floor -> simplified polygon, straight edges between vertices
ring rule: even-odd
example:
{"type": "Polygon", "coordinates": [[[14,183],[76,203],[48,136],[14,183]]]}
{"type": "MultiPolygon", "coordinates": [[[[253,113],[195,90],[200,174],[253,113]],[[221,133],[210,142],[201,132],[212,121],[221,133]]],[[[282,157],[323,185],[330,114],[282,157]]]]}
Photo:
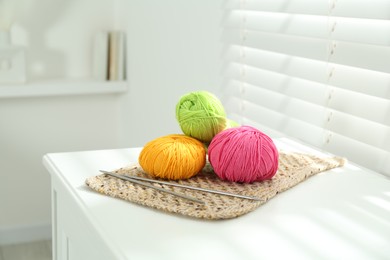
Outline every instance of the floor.
{"type": "Polygon", "coordinates": [[[0,246],[0,260],[48,260],[52,259],[51,240],[46,240],[42,241],[39,241],[20,244],[0,246]]]}

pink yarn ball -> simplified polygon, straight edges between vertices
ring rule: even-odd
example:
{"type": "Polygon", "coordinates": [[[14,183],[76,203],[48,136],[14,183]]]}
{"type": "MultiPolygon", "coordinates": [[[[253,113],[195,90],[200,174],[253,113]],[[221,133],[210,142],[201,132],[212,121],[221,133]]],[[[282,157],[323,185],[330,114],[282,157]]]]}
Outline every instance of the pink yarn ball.
{"type": "Polygon", "coordinates": [[[227,129],[221,132],[214,137],[211,142],[208,149],[209,160],[215,172],[222,180],[226,180],[234,182],[239,182],[250,183],[255,181],[259,181],[271,179],[276,173],[278,168],[278,151],[274,143],[270,137],[255,128],[248,126],[239,127],[227,129]]]}

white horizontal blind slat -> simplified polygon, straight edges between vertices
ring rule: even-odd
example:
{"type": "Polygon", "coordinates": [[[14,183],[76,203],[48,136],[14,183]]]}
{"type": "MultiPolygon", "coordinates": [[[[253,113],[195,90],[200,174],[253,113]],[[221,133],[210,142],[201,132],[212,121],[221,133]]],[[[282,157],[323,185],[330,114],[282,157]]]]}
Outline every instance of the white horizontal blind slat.
{"type": "Polygon", "coordinates": [[[390,104],[389,100],[356,92],[350,91],[345,89],[337,88],[333,88],[331,91],[331,97],[328,106],[332,109],[342,112],[345,114],[350,115],[381,124],[385,126],[390,126],[390,104]],[[347,103],[346,100],[354,101],[347,103]]]}
{"type": "Polygon", "coordinates": [[[350,116],[352,115],[344,113],[337,111],[332,111],[330,115],[331,119],[328,126],[328,130],[335,133],[346,136],[352,139],[358,140],[372,146],[374,146],[386,151],[390,152],[390,129],[388,126],[374,122],[370,120],[366,120],[360,117],[350,116]]]}
{"type": "MultiPolygon", "coordinates": [[[[311,59],[322,60],[320,61],[326,60],[327,56],[327,52],[329,43],[326,39],[314,38],[310,38],[291,35],[277,34],[255,31],[247,31],[247,38],[245,42],[245,46],[254,48],[296,56],[311,59]]],[[[241,42],[239,29],[236,33],[234,29],[230,31],[230,42],[238,44],[241,42]]]]}
{"type": "Polygon", "coordinates": [[[288,0],[260,0],[262,1],[254,0],[246,0],[244,5],[242,5],[242,1],[238,0],[229,0],[226,4],[226,9],[241,9],[262,11],[273,12],[297,13],[304,14],[327,15],[329,7],[327,2],[323,1],[303,0],[296,0],[292,1],[288,0]]]}
{"type": "Polygon", "coordinates": [[[238,28],[239,22],[245,11],[246,20],[246,29],[252,31],[268,32],[268,33],[292,35],[317,38],[328,39],[329,35],[329,30],[332,30],[332,39],[340,41],[353,42],[371,45],[382,45],[386,46],[390,44],[390,20],[367,19],[340,17],[334,17],[300,14],[277,13],[269,12],[238,10],[232,10],[226,17],[225,23],[227,27],[238,28]]]}
{"type": "Polygon", "coordinates": [[[328,143],[325,147],[327,151],[338,155],[343,156],[352,161],[358,164],[384,174],[390,177],[389,171],[389,163],[390,153],[374,146],[369,145],[363,142],[360,142],[355,139],[342,135],[335,133],[333,133],[331,137],[333,141],[328,143]]]}
{"type": "Polygon", "coordinates": [[[337,0],[332,15],[336,16],[347,17],[364,18],[390,20],[390,1],[386,0],[337,0]]]}
{"type": "Polygon", "coordinates": [[[277,34],[283,34],[301,36],[307,36],[319,38],[328,38],[328,18],[325,16],[303,15],[293,14],[253,11],[239,10],[233,10],[226,18],[226,26],[237,29],[239,25],[239,21],[244,14],[246,17],[246,30],[266,32],[277,34]]]}
{"type": "MultiPolygon", "coordinates": [[[[240,0],[228,0],[226,3],[225,8],[229,10],[234,9],[240,9],[244,8],[247,10],[288,13],[293,14],[297,14],[320,15],[325,16],[329,15],[329,12],[331,1],[309,0],[245,0],[245,6],[243,7],[240,0]]],[[[338,0],[334,6],[332,16],[372,19],[377,19],[390,20],[390,2],[387,0],[338,0]]]]}
{"type": "Polygon", "coordinates": [[[360,93],[381,98],[390,99],[390,74],[376,71],[369,70],[348,66],[341,65],[337,64],[329,64],[332,69],[332,76],[329,80],[329,84],[333,86],[360,93]]]}
{"type": "Polygon", "coordinates": [[[332,24],[332,39],[340,41],[360,43],[370,45],[381,45],[386,46],[390,45],[390,17],[389,20],[367,19],[353,18],[337,17],[333,17],[329,19],[329,23],[332,24]]]}
{"type": "Polygon", "coordinates": [[[380,72],[390,73],[390,46],[376,46],[353,43],[345,42],[339,42],[335,41],[334,44],[334,48],[332,56],[330,62],[338,64],[347,65],[365,69],[372,70],[380,72]]]}

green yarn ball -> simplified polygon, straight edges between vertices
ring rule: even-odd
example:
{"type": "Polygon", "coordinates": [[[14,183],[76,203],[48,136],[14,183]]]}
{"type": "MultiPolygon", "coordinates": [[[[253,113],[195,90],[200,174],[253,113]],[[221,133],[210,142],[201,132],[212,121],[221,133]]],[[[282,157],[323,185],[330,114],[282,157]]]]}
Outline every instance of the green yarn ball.
{"type": "Polygon", "coordinates": [[[198,91],[196,92],[192,92],[182,96],[176,107],[176,117],[183,132],[185,134],[206,143],[210,142],[214,136],[223,130],[227,127],[227,121],[224,107],[218,98],[212,94],[206,91],[198,91]]]}

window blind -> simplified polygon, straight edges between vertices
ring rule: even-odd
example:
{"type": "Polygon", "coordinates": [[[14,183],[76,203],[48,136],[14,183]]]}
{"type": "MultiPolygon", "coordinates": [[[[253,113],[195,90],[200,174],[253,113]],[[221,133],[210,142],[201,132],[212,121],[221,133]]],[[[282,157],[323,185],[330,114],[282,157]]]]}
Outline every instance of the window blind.
{"type": "Polygon", "coordinates": [[[386,0],[245,0],[230,0],[225,3],[223,26],[224,56],[223,85],[225,95],[223,99],[229,117],[243,124],[255,126],[271,136],[287,135],[346,158],[359,164],[390,176],[390,1],[386,0]]]}

